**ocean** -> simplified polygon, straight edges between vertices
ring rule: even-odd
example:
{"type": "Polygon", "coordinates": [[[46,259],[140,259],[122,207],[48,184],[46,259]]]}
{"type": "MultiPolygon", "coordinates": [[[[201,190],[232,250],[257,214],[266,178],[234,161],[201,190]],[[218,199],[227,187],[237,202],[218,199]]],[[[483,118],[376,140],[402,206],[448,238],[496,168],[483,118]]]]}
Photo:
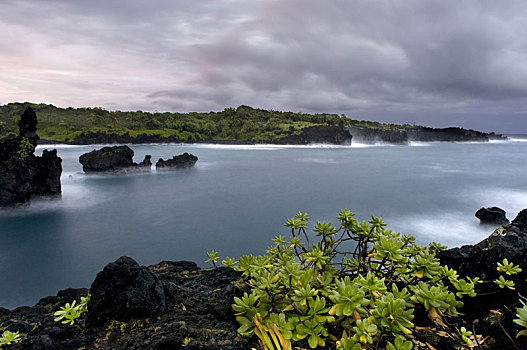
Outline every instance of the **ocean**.
{"type": "Polygon", "coordinates": [[[200,158],[193,168],[174,171],[124,175],[84,175],[77,157],[100,146],[45,145],[37,147],[37,154],[45,148],[56,148],[63,161],[62,200],[33,202],[28,208],[0,210],[0,306],[8,308],[34,304],[41,298],[68,287],[89,287],[95,276],[105,265],[123,255],[128,255],[144,266],[164,260],[190,260],[205,268],[206,251],[217,250],[221,258],[263,253],[277,234],[288,235],[285,220],[300,211],[309,213],[313,227],[316,221],[334,221],[340,208],[349,208],[360,220],[369,220],[372,215],[383,218],[391,230],[414,235],[422,245],[435,241],[451,247],[479,242],[491,233],[494,228],[480,225],[474,214],[481,207],[498,206],[506,210],[511,221],[522,208],[527,208],[527,137],[515,135],[508,141],[484,143],[413,143],[407,146],[354,144],[350,147],[328,146],[277,146],[269,145],[239,146],[195,144],[132,145],[137,163],[150,153],[153,161],[189,151],[200,158]]]}

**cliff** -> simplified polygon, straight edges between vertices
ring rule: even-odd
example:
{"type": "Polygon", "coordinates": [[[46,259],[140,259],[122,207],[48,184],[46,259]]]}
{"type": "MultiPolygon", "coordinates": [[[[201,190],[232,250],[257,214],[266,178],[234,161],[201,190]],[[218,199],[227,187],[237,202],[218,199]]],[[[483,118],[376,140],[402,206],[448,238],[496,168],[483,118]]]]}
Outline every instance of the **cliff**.
{"type": "Polygon", "coordinates": [[[348,128],[355,141],[363,143],[378,143],[401,144],[407,144],[412,141],[427,142],[487,142],[490,140],[506,140],[507,138],[501,135],[492,133],[485,133],[477,131],[454,127],[444,128],[434,128],[419,126],[407,126],[399,128],[394,126],[390,127],[352,127],[348,128]]]}

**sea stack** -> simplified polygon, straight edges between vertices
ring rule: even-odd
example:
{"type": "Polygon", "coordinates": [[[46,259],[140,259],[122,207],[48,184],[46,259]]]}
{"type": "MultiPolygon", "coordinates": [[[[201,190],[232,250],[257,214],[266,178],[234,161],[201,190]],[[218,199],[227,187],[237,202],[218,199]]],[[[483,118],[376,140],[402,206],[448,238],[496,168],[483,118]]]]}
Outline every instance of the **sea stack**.
{"type": "Polygon", "coordinates": [[[32,198],[55,198],[61,196],[61,187],[60,178],[62,171],[62,159],[58,157],[56,149],[51,151],[44,150],[42,156],[38,157],[33,154],[39,138],[36,133],[37,117],[33,109],[29,107],[23,113],[19,122],[19,135],[15,137],[8,137],[0,142],[0,207],[22,206],[27,205],[32,198]]]}

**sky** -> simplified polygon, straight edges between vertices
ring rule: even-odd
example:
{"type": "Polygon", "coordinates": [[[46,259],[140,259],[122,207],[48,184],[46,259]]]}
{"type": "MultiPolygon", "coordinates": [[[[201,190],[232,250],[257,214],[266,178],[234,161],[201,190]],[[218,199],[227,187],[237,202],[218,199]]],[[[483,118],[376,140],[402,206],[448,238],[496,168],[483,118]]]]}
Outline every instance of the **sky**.
{"type": "Polygon", "coordinates": [[[456,126],[505,133],[527,133],[527,0],[330,0],[201,0],[0,0],[0,103],[21,102],[49,103],[62,107],[102,107],[109,110],[131,110],[183,112],[196,111],[217,111],[241,105],[284,111],[344,114],[353,119],[426,125],[439,127],[456,126]]]}

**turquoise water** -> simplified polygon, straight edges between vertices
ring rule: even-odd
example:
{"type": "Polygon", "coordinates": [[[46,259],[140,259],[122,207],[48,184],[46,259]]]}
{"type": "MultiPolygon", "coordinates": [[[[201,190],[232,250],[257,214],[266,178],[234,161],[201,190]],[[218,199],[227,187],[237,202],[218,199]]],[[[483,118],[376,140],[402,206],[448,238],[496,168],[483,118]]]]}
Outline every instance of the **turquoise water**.
{"type": "Polygon", "coordinates": [[[425,244],[433,240],[452,246],[478,242],[489,234],[491,229],[480,226],[474,214],[479,207],[496,205],[505,209],[510,219],[527,206],[527,142],[518,140],[509,142],[479,143],[415,143],[410,146],[389,146],[315,147],[186,145],[134,145],[135,161],[140,162],[147,153],[155,160],[187,152],[197,155],[199,159],[194,168],[170,172],[109,176],[84,176],[78,161],[79,155],[100,146],[56,146],[63,161],[63,200],[37,202],[24,209],[0,211],[0,306],[9,308],[37,303],[38,299],[68,287],[88,287],[102,267],[122,255],[128,255],[145,265],[167,260],[192,260],[205,267],[206,252],[215,249],[222,256],[236,257],[244,253],[262,253],[277,233],[288,234],[282,223],[299,211],[308,212],[313,221],[332,220],[340,208],[350,208],[361,219],[369,219],[371,214],[384,218],[391,230],[414,234],[420,242],[425,244]]]}

